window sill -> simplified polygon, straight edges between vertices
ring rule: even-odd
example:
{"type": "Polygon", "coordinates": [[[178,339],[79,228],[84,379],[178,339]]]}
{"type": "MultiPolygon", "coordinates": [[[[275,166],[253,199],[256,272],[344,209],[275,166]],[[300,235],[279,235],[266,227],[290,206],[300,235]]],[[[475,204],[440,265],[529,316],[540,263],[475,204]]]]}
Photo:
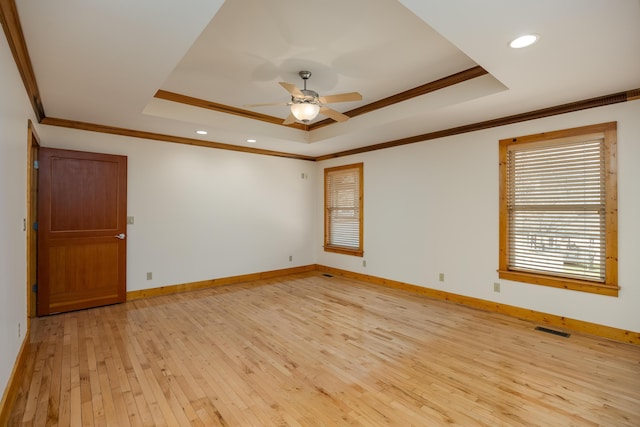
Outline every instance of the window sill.
{"type": "Polygon", "coordinates": [[[328,245],[324,246],[325,253],[326,252],[330,252],[337,253],[354,256],[363,257],[363,255],[364,251],[360,249],[346,248],[348,247],[331,246],[328,245]]]}
{"type": "Polygon", "coordinates": [[[566,289],[618,297],[619,286],[612,286],[602,283],[583,280],[573,279],[541,274],[517,271],[503,270],[498,270],[499,278],[502,279],[539,285],[566,289]]]}

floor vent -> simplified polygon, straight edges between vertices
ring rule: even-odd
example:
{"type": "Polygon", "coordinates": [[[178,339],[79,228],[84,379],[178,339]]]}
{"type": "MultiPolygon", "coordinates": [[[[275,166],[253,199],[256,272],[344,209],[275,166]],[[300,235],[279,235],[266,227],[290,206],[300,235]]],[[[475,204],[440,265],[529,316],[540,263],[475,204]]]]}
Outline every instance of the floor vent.
{"type": "Polygon", "coordinates": [[[543,327],[536,327],[535,329],[539,331],[540,331],[556,335],[561,336],[566,338],[570,337],[570,334],[568,333],[554,330],[543,327]]]}
{"type": "Polygon", "coordinates": [[[328,277],[334,277],[330,274],[324,273],[323,276],[328,277]]]}

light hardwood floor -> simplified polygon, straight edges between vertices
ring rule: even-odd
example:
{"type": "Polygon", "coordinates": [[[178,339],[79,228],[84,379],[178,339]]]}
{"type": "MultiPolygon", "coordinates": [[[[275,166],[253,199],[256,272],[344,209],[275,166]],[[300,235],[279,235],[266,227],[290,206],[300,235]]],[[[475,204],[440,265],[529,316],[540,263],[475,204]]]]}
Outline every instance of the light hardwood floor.
{"type": "Polygon", "coordinates": [[[401,291],[313,273],[282,278],[133,301],[123,304],[37,319],[33,322],[28,368],[11,417],[11,425],[60,426],[78,425],[151,426],[173,425],[226,426],[326,426],[357,425],[437,426],[441,425],[484,426],[640,426],[640,347],[578,334],[565,338],[534,330],[535,324],[401,291]]]}

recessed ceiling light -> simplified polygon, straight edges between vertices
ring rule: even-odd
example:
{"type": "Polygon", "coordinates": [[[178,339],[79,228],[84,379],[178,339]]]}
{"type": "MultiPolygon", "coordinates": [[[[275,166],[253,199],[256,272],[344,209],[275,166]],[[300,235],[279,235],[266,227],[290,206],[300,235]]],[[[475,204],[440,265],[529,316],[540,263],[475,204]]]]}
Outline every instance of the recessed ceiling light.
{"type": "Polygon", "coordinates": [[[255,143],[258,141],[255,139],[247,139],[246,142],[249,143],[255,143]]]}
{"type": "Polygon", "coordinates": [[[534,34],[528,34],[519,37],[511,41],[508,45],[512,48],[523,48],[531,45],[538,41],[540,35],[534,34]]]}
{"type": "Polygon", "coordinates": [[[207,135],[208,133],[207,131],[203,130],[197,130],[196,133],[200,135],[207,135]]]}

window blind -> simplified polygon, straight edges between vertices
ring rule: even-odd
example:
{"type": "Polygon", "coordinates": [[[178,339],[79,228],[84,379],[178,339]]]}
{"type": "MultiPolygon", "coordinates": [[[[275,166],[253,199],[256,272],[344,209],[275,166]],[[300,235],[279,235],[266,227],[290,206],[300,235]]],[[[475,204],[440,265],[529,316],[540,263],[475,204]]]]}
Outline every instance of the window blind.
{"type": "Polygon", "coordinates": [[[328,171],[325,178],[327,219],[328,224],[327,245],[356,249],[360,248],[360,179],[360,168],[353,168],[328,171]]]}
{"type": "Polygon", "coordinates": [[[605,282],[605,194],[604,139],[591,139],[586,141],[574,141],[560,144],[545,142],[510,146],[507,155],[507,192],[509,253],[508,257],[509,269],[555,274],[559,276],[605,282]]]}

